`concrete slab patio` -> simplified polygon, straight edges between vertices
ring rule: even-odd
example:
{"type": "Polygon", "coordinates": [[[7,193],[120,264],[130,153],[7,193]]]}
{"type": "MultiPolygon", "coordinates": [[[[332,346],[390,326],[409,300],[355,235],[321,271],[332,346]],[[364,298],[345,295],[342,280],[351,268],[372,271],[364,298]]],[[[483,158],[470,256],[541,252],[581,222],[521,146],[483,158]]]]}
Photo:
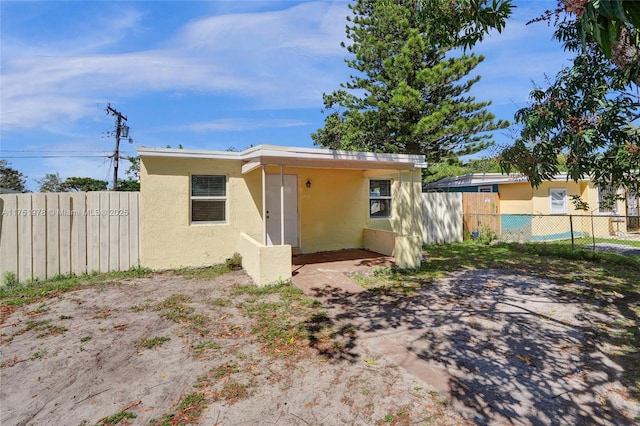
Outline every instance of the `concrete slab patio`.
{"type": "Polygon", "coordinates": [[[294,255],[292,261],[293,266],[292,277],[292,283],[303,291],[307,296],[316,297],[333,292],[342,292],[357,294],[365,290],[345,274],[347,273],[360,272],[393,265],[393,258],[388,256],[362,249],[349,249],[336,251],[294,255]]]}

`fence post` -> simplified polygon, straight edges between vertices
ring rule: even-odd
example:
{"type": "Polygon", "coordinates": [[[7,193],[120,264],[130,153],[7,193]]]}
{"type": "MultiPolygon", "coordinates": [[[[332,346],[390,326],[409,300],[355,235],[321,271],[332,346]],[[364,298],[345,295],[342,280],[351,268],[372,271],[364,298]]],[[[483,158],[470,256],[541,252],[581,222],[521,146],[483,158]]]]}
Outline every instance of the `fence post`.
{"type": "Polygon", "coordinates": [[[575,240],[574,236],[573,219],[573,215],[569,215],[570,225],[571,243],[572,251],[576,250],[575,249],[575,240]]]}
{"type": "Polygon", "coordinates": [[[591,220],[592,236],[592,251],[594,251],[595,253],[596,247],[595,233],[594,220],[594,216],[592,212],[591,212],[590,216],[591,220]]]}

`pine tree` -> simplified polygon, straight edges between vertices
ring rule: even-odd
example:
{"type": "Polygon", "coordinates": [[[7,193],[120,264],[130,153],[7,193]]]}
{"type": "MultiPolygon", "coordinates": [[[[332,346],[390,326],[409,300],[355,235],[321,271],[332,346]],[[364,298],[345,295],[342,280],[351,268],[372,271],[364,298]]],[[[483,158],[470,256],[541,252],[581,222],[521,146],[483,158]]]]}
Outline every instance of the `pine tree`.
{"type": "Polygon", "coordinates": [[[0,160],[0,188],[8,189],[17,191],[22,192],[27,192],[26,183],[26,177],[22,173],[15,169],[9,166],[9,162],[6,160],[0,160]]]}
{"type": "MultiPolygon", "coordinates": [[[[353,15],[347,28],[347,36],[352,42],[345,48],[353,56],[345,62],[356,72],[341,89],[323,96],[325,111],[332,111],[325,119],[325,126],[311,136],[316,144],[336,149],[417,154],[426,155],[428,161],[437,161],[445,156],[470,154],[483,150],[492,144],[490,131],[506,127],[509,123],[498,121],[486,109],[490,102],[478,102],[467,93],[480,77],[468,77],[471,71],[483,60],[482,56],[460,52],[482,38],[489,28],[501,29],[510,13],[510,1],[495,1],[483,8],[467,11],[460,9],[471,2],[467,0],[429,0],[429,12],[424,14],[425,4],[407,0],[359,0],[351,7],[353,15]],[[484,22],[478,16],[485,17],[490,24],[473,26],[471,22],[484,22]]],[[[479,0],[472,3],[485,5],[485,1],[479,0]]]]}

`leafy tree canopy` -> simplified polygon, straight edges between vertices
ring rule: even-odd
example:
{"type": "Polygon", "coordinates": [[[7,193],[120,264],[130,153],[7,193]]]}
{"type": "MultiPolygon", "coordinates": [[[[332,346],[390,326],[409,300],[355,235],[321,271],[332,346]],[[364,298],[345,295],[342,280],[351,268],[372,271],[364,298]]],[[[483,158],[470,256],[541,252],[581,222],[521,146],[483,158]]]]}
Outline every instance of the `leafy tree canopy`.
{"type": "Polygon", "coordinates": [[[453,54],[452,49],[470,47],[492,28],[501,30],[511,10],[510,0],[424,0],[420,2],[405,0],[357,0],[351,7],[353,14],[346,29],[351,44],[345,47],[352,56],[346,60],[347,65],[356,72],[339,90],[323,95],[325,111],[331,111],[325,118],[325,126],[311,135],[316,144],[336,149],[361,150],[381,152],[424,154],[430,162],[451,155],[465,155],[483,150],[492,144],[490,131],[508,126],[504,121],[494,122],[495,117],[485,109],[491,102],[480,102],[467,94],[480,77],[468,78],[469,74],[484,58],[473,54],[453,54]]]}
{"type": "Polygon", "coordinates": [[[40,185],[39,192],[66,192],[66,188],[64,187],[64,183],[60,177],[58,173],[48,173],[41,179],[35,181],[40,185]]]}
{"type": "Polygon", "coordinates": [[[27,192],[26,183],[26,177],[20,172],[10,166],[8,160],[0,160],[0,188],[9,189],[21,192],[27,192]]]}
{"type": "Polygon", "coordinates": [[[140,191],[140,182],[136,180],[132,179],[128,179],[124,180],[118,180],[117,187],[117,191],[127,191],[131,192],[140,191]]]}
{"type": "Polygon", "coordinates": [[[600,185],[622,186],[636,193],[640,190],[640,132],[634,123],[640,116],[640,102],[637,84],[630,77],[628,69],[619,67],[610,60],[598,43],[587,34],[586,45],[582,43],[579,23],[574,19],[566,19],[557,26],[556,37],[563,42],[566,49],[576,53],[573,65],[560,71],[547,89],[537,88],[531,93],[531,105],[518,111],[515,120],[523,125],[523,130],[513,146],[503,151],[500,157],[500,164],[506,172],[514,168],[527,175],[532,185],[537,186],[543,181],[551,178],[560,171],[559,155],[564,155],[568,176],[575,181],[589,176],[600,185]]]}
{"type": "Polygon", "coordinates": [[[477,159],[471,159],[465,163],[456,157],[452,156],[443,160],[438,163],[430,164],[423,175],[423,184],[429,184],[445,178],[480,173],[500,173],[501,171],[497,158],[493,157],[488,157],[477,159]]]}
{"type": "Polygon", "coordinates": [[[103,191],[107,190],[107,181],[100,180],[92,178],[84,177],[69,177],[64,181],[63,186],[66,189],[64,190],[70,192],[91,191],[103,191]]]}
{"type": "Polygon", "coordinates": [[[578,34],[584,45],[590,39],[600,46],[604,55],[622,68],[631,67],[635,68],[634,72],[637,73],[640,56],[639,46],[640,42],[640,2],[633,0],[562,0],[567,11],[576,15],[578,34]]]}
{"type": "Polygon", "coordinates": [[[606,58],[610,60],[618,67],[625,70],[629,79],[640,85],[640,1],[634,0],[557,0],[557,7],[554,11],[549,10],[540,17],[532,20],[532,22],[541,21],[553,22],[558,27],[560,23],[566,24],[568,18],[575,23],[576,35],[585,49],[589,44],[595,44],[602,52],[606,58]]]}

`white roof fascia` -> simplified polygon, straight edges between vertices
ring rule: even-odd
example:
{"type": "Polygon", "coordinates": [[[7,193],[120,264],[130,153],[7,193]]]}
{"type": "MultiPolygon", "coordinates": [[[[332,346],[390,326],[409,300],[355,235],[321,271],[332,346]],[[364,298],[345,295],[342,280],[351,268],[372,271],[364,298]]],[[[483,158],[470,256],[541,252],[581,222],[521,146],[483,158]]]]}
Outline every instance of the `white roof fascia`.
{"type": "Polygon", "coordinates": [[[186,158],[216,159],[229,160],[242,160],[241,152],[229,151],[190,150],[166,148],[153,148],[139,147],[137,150],[138,154],[142,156],[155,157],[186,158]]]}
{"type": "MultiPolygon", "coordinates": [[[[484,174],[471,174],[443,179],[425,186],[428,188],[443,188],[454,187],[475,186],[499,184],[508,184],[529,182],[528,178],[521,174],[515,174],[505,175],[497,173],[488,173],[484,174]]],[[[550,180],[548,181],[555,182],[569,181],[568,173],[559,173],[550,180]]],[[[581,181],[587,181],[590,179],[584,179],[581,181]]]]}
{"type": "Polygon", "coordinates": [[[320,149],[316,148],[303,148],[267,145],[259,145],[240,152],[174,149],[168,148],[149,148],[141,147],[137,149],[140,156],[182,158],[192,158],[247,161],[248,162],[243,168],[244,174],[262,165],[286,165],[304,167],[314,167],[360,169],[378,169],[382,168],[398,170],[412,170],[426,167],[424,156],[416,155],[380,153],[320,149]]]}

